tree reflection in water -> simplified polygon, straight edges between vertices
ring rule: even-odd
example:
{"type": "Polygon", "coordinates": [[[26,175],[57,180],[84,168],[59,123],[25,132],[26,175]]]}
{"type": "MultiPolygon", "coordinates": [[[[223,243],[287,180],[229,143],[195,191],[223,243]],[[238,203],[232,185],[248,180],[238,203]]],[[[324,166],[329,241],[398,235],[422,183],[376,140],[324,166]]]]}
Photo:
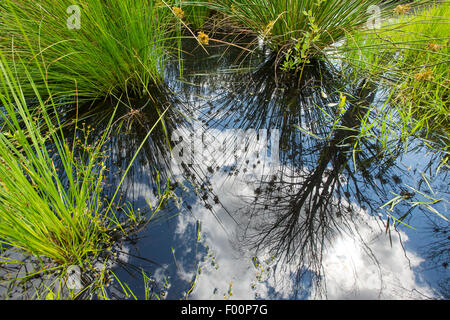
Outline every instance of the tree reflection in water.
{"type": "MultiPolygon", "coordinates": [[[[317,61],[306,69],[300,86],[286,75],[284,79],[274,79],[272,64],[270,59],[252,72],[238,75],[226,74],[210,76],[199,82],[197,88],[208,88],[195,93],[199,96],[209,96],[205,104],[200,107],[199,117],[204,127],[224,131],[228,129],[243,130],[278,129],[280,133],[280,167],[268,175],[256,176],[250,174],[256,166],[247,160],[238,160],[230,167],[230,160],[235,154],[230,149],[227,157],[217,157],[212,167],[227,172],[229,166],[229,178],[236,181],[244,179],[246,184],[253,186],[254,196],[242,196],[242,207],[229,213],[240,225],[241,232],[239,242],[258,252],[268,252],[279,261],[278,269],[294,262],[299,291],[311,276],[317,287],[326,290],[323,280],[323,255],[340,233],[351,233],[359,240],[375,265],[379,262],[355,226],[358,215],[354,214],[352,202],[372,214],[377,214],[377,209],[389,199],[389,190],[403,190],[399,181],[405,169],[398,166],[396,160],[403,152],[400,144],[387,152],[377,140],[359,139],[357,149],[353,154],[353,149],[364,118],[368,115],[370,120],[375,115],[371,106],[378,91],[363,80],[355,85],[347,84],[330,64],[317,61]],[[344,110],[340,111],[337,102],[342,91],[348,98],[344,110]],[[333,128],[330,120],[325,114],[339,117],[339,125],[333,128]],[[314,137],[299,130],[295,126],[306,128],[314,137]]],[[[198,180],[208,180],[214,173],[204,173],[198,180]]],[[[212,141],[220,139],[215,136],[205,140],[212,141]]],[[[264,164],[264,159],[257,159],[256,163],[264,164]]],[[[212,157],[208,154],[209,164],[212,157]]],[[[240,139],[232,136],[228,139],[240,139]]],[[[386,222],[380,219],[380,225],[386,222]]],[[[202,167],[200,160],[197,167],[202,167]]]]}

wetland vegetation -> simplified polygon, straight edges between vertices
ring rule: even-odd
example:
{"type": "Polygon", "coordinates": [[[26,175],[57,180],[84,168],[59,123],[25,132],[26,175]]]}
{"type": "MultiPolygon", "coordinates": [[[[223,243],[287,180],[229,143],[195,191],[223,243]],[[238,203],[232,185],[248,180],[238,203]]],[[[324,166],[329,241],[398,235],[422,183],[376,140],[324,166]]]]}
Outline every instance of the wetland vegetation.
{"type": "MultiPolygon", "coordinates": [[[[435,254],[427,258],[441,272],[429,296],[448,298],[448,214],[448,195],[449,85],[449,3],[445,1],[236,0],[214,1],[148,0],[105,1],[97,0],[47,0],[33,1],[3,0],[0,6],[0,293],[3,298],[50,299],[201,298],[200,281],[219,268],[208,242],[214,243],[215,226],[253,255],[248,259],[257,270],[257,281],[247,285],[254,291],[269,270],[279,276],[282,271],[296,284],[289,284],[289,299],[320,298],[329,295],[322,279],[328,275],[328,253],[338,251],[336,238],[345,234],[361,240],[371,217],[378,217],[387,249],[395,250],[395,242],[406,230],[425,228],[425,222],[416,217],[428,217],[436,240],[425,241],[435,254]],[[152,257],[165,246],[161,241],[172,244],[163,258],[172,262],[175,277],[160,275],[171,268],[152,257]],[[189,231],[187,216],[195,217],[194,232],[189,231]],[[83,276],[78,278],[69,277],[73,269],[83,276]],[[266,159],[268,149],[275,164],[266,159]],[[179,219],[176,228],[169,221],[179,219]]],[[[384,267],[365,239],[359,250],[367,252],[379,271],[384,267]]],[[[244,282],[225,285],[223,298],[229,299],[244,286],[244,282]]]]}

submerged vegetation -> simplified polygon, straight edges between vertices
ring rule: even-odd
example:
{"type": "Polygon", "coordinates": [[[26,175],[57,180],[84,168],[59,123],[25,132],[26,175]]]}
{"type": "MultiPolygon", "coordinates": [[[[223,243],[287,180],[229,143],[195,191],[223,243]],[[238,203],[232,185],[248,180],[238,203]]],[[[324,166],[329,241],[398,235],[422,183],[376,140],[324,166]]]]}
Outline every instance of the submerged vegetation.
{"type": "MultiPolygon", "coordinates": [[[[333,180],[353,162],[353,169],[364,169],[359,151],[364,139],[369,137],[382,146],[375,157],[398,152],[389,130],[398,130],[404,143],[411,136],[439,138],[443,165],[448,159],[449,115],[449,3],[444,1],[408,1],[280,0],[226,0],[222,1],[138,0],[103,1],[99,0],[49,0],[33,1],[1,0],[0,10],[0,253],[5,248],[13,248],[52,262],[37,272],[59,269],[64,270],[74,264],[84,270],[116,241],[149,221],[129,205],[115,202],[124,178],[142,148],[148,155],[159,151],[143,147],[155,127],[160,122],[162,128],[157,134],[170,146],[170,122],[164,111],[172,107],[165,96],[173,94],[165,80],[167,65],[176,63],[181,74],[185,51],[181,41],[189,37],[207,53],[207,46],[218,43],[243,49],[244,53],[267,51],[265,61],[259,70],[275,70],[274,85],[299,90],[308,86],[310,80],[320,89],[323,100],[329,102],[325,84],[317,84],[325,72],[321,68],[338,58],[343,78],[349,76],[360,86],[357,97],[347,98],[343,91],[338,92],[339,101],[319,108],[332,127],[326,138],[315,136],[327,145],[312,176],[304,179],[301,192],[290,198],[284,215],[279,215],[276,222],[285,229],[269,229],[257,243],[270,242],[276,252],[287,247],[289,258],[300,253],[303,257],[314,244],[298,249],[290,237],[312,237],[314,214],[302,225],[298,223],[299,208],[308,213],[330,206],[332,187],[319,192],[324,174],[330,162],[337,164],[335,175],[327,181],[328,186],[341,183],[333,180]],[[146,130],[134,155],[128,155],[129,162],[112,198],[105,200],[104,189],[108,168],[104,163],[108,156],[107,142],[115,134],[111,128],[120,120],[127,132],[139,123],[146,130]],[[102,133],[91,139],[92,128],[79,128],[81,104],[100,108],[107,99],[117,102],[117,108],[105,108],[103,118],[111,119],[102,133]],[[247,47],[215,38],[219,29],[228,35],[245,34],[253,39],[247,47]],[[389,92],[381,108],[371,106],[377,91],[381,87],[389,92]],[[318,75],[315,79],[302,79],[304,70],[318,67],[318,75]],[[129,110],[117,120],[115,111],[124,100],[129,110]],[[144,115],[142,111],[147,106],[151,110],[144,115]]],[[[259,93],[261,101],[251,95],[247,108],[260,110],[279,87],[259,93]]],[[[157,180],[158,203],[150,208],[153,215],[160,210],[168,195],[157,180]]],[[[105,277],[103,272],[94,286],[104,293],[105,277]]],[[[291,122],[290,126],[310,133],[305,129],[291,122]]],[[[146,287],[150,278],[143,273],[146,287]]],[[[13,263],[5,257],[0,263],[13,263]]]]}

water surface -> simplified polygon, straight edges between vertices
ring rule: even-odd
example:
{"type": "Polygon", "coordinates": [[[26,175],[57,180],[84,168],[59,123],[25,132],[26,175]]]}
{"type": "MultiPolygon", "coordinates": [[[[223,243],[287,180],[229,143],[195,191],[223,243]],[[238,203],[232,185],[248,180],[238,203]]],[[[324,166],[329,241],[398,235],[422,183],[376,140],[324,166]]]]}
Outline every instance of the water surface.
{"type": "MultiPolygon", "coordinates": [[[[372,121],[377,115],[375,106],[383,106],[386,94],[382,88],[363,87],[364,81],[358,78],[350,83],[331,63],[314,62],[307,67],[300,83],[293,76],[274,73],[273,58],[262,49],[250,55],[237,48],[222,46],[207,46],[208,53],[187,42],[181,78],[178,64],[170,65],[166,73],[168,91],[158,97],[160,114],[169,106],[162,125],[158,125],[144,145],[121,188],[122,199],[145,212],[149,202],[156,203],[159,188],[170,178],[170,187],[173,197],[154,220],[130,242],[114,272],[141,298],[145,297],[142,270],[150,277],[151,298],[157,299],[409,299],[448,298],[449,223],[432,210],[447,217],[448,193],[447,167],[440,165],[441,155],[433,152],[418,140],[411,140],[407,147],[394,140],[387,151],[374,139],[361,139],[357,151],[353,152],[357,134],[364,126],[361,119],[368,115],[372,121]],[[342,92],[347,96],[346,106],[342,110],[337,106],[342,92]],[[396,197],[399,201],[388,205],[382,206],[396,197]],[[403,224],[394,221],[404,216],[403,224]],[[441,201],[433,203],[427,196],[441,201]],[[339,116],[338,125],[332,123],[339,116]]],[[[110,155],[107,193],[112,193],[127,165],[157,118],[154,104],[143,101],[128,101],[128,107],[121,107],[117,117],[122,123],[121,129],[107,145],[110,155]]],[[[83,120],[100,131],[103,123],[95,113],[83,120]]],[[[125,298],[118,285],[108,290],[112,298],[125,298]]]]}

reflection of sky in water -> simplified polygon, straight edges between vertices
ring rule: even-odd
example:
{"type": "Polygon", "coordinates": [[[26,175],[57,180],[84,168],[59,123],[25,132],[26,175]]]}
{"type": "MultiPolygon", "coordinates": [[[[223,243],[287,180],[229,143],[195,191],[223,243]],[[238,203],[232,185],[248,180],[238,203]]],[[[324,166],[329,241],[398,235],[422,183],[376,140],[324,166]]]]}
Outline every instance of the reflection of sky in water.
{"type": "MultiPolygon", "coordinates": [[[[431,297],[435,296],[427,280],[432,284],[441,277],[432,277],[437,275],[426,271],[425,258],[421,257],[420,247],[425,244],[420,235],[428,222],[419,211],[409,223],[417,227],[417,231],[404,227],[400,227],[400,232],[391,234],[392,246],[379,217],[371,216],[354,204],[356,215],[353,219],[352,231],[336,236],[332,244],[325,248],[323,259],[327,298],[334,299],[393,299],[397,298],[412,299],[431,297]],[[400,236],[404,245],[400,244],[400,236]]],[[[232,298],[240,299],[267,298],[283,299],[305,297],[315,297],[315,288],[310,288],[309,294],[294,296],[294,285],[293,276],[290,271],[295,270],[296,265],[277,265],[270,261],[270,254],[261,251],[257,257],[260,265],[256,265],[254,261],[255,253],[241,244],[242,231],[235,221],[231,219],[221,206],[222,205],[231,213],[236,212],[243,207],[242,198],[255,197],[254,186],[237,178],[229,179],[227,174],[217,172],[211,178],[211,184],[216,193],[221,195],[221,205],[216,205],[216,213],[223,225],[219,225],[216,219],[199,199],[192,207],[192,215],[184,214],[177,217],[177,241],[186,242],[193,235],[188,230],[201,220],[202,237],[214,254],[218,269],[210,266],[206,263],[197,279],[196,285],[190,296],[195,299],[223,299],[225,294],[228,298],[228,290],[232,281],[232,298]]],[[[239,225],[246,225],[245,221],[239,225]]]]}
{"type": "MultiPolygon", "coordinates": [[[[193,75],[174,89],[183,100],[179,107],[192,121],[167,120],[165,125],[171,134],[181,132],[182,142],[198,150],[205,145],[201,153],[196,152],[190,165],[171,165],[164,148],[164,134],[159,132],[152,137],[150,149],[142,151],[124,182],[124,195],[136,207],[145,208],[147,199],[155,202],[155,166],[164,178],[169,174],[177,181],[174,191],[178,198],[163,208],[161,217],[139,234],[137,242],[128,245],[129,261],[116,270],[121,281],[128,283],[136,294],[143,298],[142,267],[156,281],[158,297],[168,299],[305,299],[323,298],[336,299],[419,299],[439,296],[448,292],[448,223],[422,205],[412,207],[411,202],[429,200],[416,191],[410,199],[402,199],[390,214],[398,218],[410,212],[404,222],[415,229],[396,223],[397,230],[390,228],[390,236],[386,232],[387,208],[378,208],[401,192],[413,192],[408,186],[442,201],[430,206],[447,216],[448,185],[444,166],[435,178],[439,158],[412,143],[407,154],[402,153],[401,146],[396,147],[391,158],[377,158],[378,149],[369,143],[363,146],[357,160],[358,171],[354,173],[351,153],[341,147],[336,147],[337,140],[318,141],[292,127],[297,124],[321,137],[330,135],[329,123],[317,106],[332,114],[335,110],[328,106],[338,101],[340,89],[331,81],[322,81],[323,69],[319,76],[312,74],[303,91],[287,86],[277,86],[271,76],[273,69],[253,73],[235,74],[193,75]],[[290,255],[283,252],[286,241],[277,242],[288,222],[275,225],[284,213],[299,225],[309,225],[314,229],[309,238],[293,237],[290,255]],[[230,147],[236,145],[236,130],[268,130],[268,145],[254,140],[247,141],[246,150],[236,155],[230,147]],[[274,169],[261,156],[273,147],[270,136],[274,129],[280,130],[280,165],[274,169]],[[327,195],[323,186],[328,184],[331,197],[323,203],[314,195],[327,195]],[[317,212],[308,212],[308,205],[295,205],[318,202],[317,212]],[[225,141],[228,147],[218,151],[217,147],[225,141]],[[265,239],[263,231],[272,230],[272,234],[265,239]],[[280,255],[273,257],[278,247],[280,255]],[[299,257],[302,247],[305,252],[299,257]]],[[[234,58],[225,55],[207,60],[194,59],[195,67],[184,67],[207,72],[229,67],[234,58]]],[[[128,155],[135,153],[132,145],[139,145],[139,139],[133,140],[131,135],[110,145],[128,155]]],[[[113,158],[119,168],[127,163],[126,156],[113,158]]],[[[337,130],[334,134],[348,135],[347,131],[337,130]]],[[[112,182],[120,176],[111,172],[112,182]]],[[[347,120],[354,124],[351,112],[347,120]]],[[[293,233],[309,229],[292,229],[293,233]]],[[[181,143],[176,136],[172,141],[181,143]]],[[[344,90],[352,91],[351,85],[344,90]]]]}
{"type": "MultiPolygon", "coordinates": [[[[324,244],[320,288],[315,286],[306,272],[299,287],[295,277],[297,263],[273,262],[271,254],[263,249],[257,253],[246,245],[245,236],[252,233],[249,229],[258,223],[244,214],[248,201],[256,196],[255,191],[259,185],[256,180],[263,172],[263,165],[252,166],[245,172],[230,176],[228,168],[236,166],[234,157],[222,157],[216,160],[222,169],[212,173],[208,173],[209,164],[196,163],[191,170],[208,174],[208,188],[213,191],[206,200],[201,196],[181,198],[182,203],[180,214],[150,226],[144,235],[149,238],[140,240],[136,253],[163,265],[147,267],[149,271],[161,285],[167,279],[170,284],[166,298],[177,299],[185,296],[188,291],[190,299],[295,299],[314,298],[345,299],[418,299],[438,296],[439,285],[445,285],[446,272],[444,268],[427,257],[427,247],[436,241],[430,233],[430,224],[434,222],[448,228],[447,223],[426,210],[414,210],[411,219],[404,221],[417,229],[415,230],[400,225],[398,233],[392,229],[391,241],[385,231],[386,210],[379,210],[380,216],[371,215],[354,203],[351,217],[344,214],[341,219],[347,219],[346,228],[342,228],[342,233],[333,236],[330,244],[324,244]],[[214,203],[212,194],[218,195],[221,203],[214,203]]],[[[404,155],[398,162],[406,169],[398,172],[405,184],[418,188],[420,172],[413,172],[421,153],[404,155]]],[[[145,183],[134,184],[133,194],[137,197],[152,194],[145,183]]],[[[184,169],[173,167],[173,177],[190,189],[192,185],[183,178],[184,169]]],[[[249,164],[258,162],[254,155],[259,153],[258,144],[251,144],[254,148],[247,153],[249,164]]],[[[442,178],[435,181],[431,185],[447,190],[446,181],[442,178]]],[[[137,278],[128,282],[140,287],[138,272],[137,278]]],[[[439,209],[446,213],[446,205],[444,201],[439,209]]],[[[280,171],[286,176],[290,176],[288,169],[280,171]]],[[[222,135],[232,135],[232,131],[224,131],[222,135]]],[[[134,259],[132,263],[140,264],[139,260],[134,259]]],[[[427,188],[422,182],[421,191],[427,188]]],[[[123,274],[125,283],[128,278],[123,274]]],[[[211,162],[211,153],[207,153],[211,162]]]]}

